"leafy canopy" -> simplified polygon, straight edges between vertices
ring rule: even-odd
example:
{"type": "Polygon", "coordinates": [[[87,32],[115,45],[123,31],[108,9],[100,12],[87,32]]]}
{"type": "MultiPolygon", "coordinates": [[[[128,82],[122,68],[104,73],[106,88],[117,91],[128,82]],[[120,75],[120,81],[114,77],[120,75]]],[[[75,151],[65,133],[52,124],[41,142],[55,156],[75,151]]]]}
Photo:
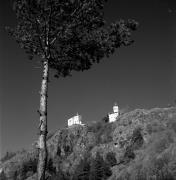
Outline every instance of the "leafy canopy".
{"type": "Polygon", "coordinates": [[[93,63],[98,63],[103,57],[107,57],[114,52],[114,50],[122,45],[128,45],[132,43],[131,36],[131,31],[136,29],[137,23],[133,20],[129,20],[126,22],[122,20],[111,24],[109,26],[105,23],[103,10],[104,4],[106,0],[15,0],[13,6],[17,19],[17,26],[14,28],[7,28],[8,31],[24,50],[29,55],[30,60],[36,55],[41,57],[41,61],[47,60],[50,68],[56,70],[55,77],[71,75],[70,74],[72,70],[81,71],[89,69],[93,63]]]}

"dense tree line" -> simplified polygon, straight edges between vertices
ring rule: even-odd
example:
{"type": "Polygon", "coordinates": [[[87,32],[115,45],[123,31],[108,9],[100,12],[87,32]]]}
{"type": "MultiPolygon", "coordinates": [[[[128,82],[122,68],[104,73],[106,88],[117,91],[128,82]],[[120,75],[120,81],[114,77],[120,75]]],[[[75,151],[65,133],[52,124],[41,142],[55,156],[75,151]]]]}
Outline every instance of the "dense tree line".
{"type": "Polygon", "coordinates": [[[111,166],[111,164],[103,159],[103,157],[99,154],[101,153],[97,153],[95,158],[89,158],[87,157],[83,160],[82,160],[77,169],[77,170],[74,175],[73,179],[76,180],[104,180],[108,178],[112,173],[110,168],[111,166]]]}

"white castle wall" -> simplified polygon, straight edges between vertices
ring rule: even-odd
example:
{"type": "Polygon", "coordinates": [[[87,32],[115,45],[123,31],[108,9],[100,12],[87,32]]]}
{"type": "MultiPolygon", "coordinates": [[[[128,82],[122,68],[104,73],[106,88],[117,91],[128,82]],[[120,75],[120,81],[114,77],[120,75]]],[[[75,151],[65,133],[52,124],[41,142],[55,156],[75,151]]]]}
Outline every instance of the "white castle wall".
{"type": "Polygon", "coordinates": [[[116,120],[119,115],[119,109],[117,105],[115,104],[113,107],[113,112],[108,114],[109,118],[109,122],[113,122],[116,121],[116,120]]]}
{"type": "Polygon", "coordinates": [[[116,121],[117,116],[118,118],[118,113],[111,113],[113,114],[109,114],[109,122],[113,122],[116,121]]]}
{"type": "Polygon", "coordinates": [[[81,116],[77,114],[78,115],[71,117],[73,118],[68,119],[68,126],[73,126],[71,125],[77,124],[82,125],[81,119],[83,118],[81,116]]]}
{"type": "Polygon", "coordinates": [[[113,108],[113,112],[115,113],[119,113],[119,107],[116,105],[114,105],[113,108]]]}

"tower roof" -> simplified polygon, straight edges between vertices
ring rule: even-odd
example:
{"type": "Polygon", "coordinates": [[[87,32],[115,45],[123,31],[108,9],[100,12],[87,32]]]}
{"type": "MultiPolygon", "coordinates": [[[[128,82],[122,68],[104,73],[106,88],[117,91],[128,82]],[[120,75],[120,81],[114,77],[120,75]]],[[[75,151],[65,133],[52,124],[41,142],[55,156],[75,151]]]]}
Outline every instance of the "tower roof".
{"type": "Polygon", "coordinates": [[[114,106],[118,106],[116,101],[114,104],[114,106]]]}

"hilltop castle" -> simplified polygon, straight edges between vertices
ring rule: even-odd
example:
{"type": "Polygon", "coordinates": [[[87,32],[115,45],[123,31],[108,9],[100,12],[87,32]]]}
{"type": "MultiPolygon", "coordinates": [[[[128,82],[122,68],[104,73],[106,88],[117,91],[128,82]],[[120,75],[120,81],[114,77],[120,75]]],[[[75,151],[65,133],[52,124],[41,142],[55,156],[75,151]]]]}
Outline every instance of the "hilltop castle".
{"type": "Polygon", "coordinates": [[[113,112],[108,114],[109,120],[109,122],[113,122],[116,121],[116,120],[119,115],[119,108],[116,102],[113,107],[113,112]]]}
{"type": "MultiPolygon", "coordinates": [[[[76,115],[69,119],[68,120],[68,127],[72,126],[73,125],[84,125],[81,120],[82,120],[82,116],[77,113],[76,115]]],[[[113,112],[112,112],[108,114],[109,120],[109,122],[113,122],[116,121],[116,120],[119,115],[119,108],[116,102],[113,107],[113,112]]]]}
{"type": "Polygon", "coordinates": [[[68,127],[69,127],[73,125],[83,125],[81,121],[82,120],[82,116],[77,113],[76,115],[69,119],[68,120],[68,127]]]}

